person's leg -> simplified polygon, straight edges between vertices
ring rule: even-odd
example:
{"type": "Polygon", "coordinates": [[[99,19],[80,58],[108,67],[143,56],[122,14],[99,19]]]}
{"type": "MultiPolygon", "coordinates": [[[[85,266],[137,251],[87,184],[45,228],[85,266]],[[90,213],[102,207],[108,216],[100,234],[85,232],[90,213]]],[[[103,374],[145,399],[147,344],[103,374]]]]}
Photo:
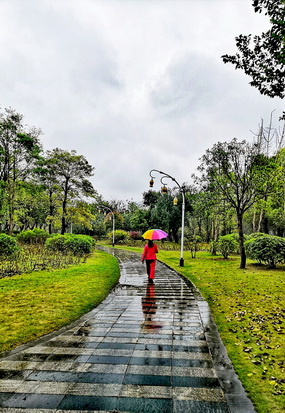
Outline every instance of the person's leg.
{"type": "Polygon", "coordinates": [[[151,261],[150,260],[146,260],[146,268],[148,276],[149,277],[150,277],[151,265],[151,261]]]}
{"type": "Polygon", "coordinates": [[[155,277],[155,270],[156,260],[154,260],[151,262],[150,269],[150,273],[149,278],[153,280],[155,277]]]}

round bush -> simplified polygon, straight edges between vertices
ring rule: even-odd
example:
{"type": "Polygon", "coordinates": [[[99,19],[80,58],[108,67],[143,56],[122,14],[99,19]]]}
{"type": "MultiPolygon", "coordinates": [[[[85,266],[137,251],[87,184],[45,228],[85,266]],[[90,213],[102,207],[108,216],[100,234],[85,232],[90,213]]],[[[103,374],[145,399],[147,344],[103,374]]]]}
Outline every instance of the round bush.
{"type": "MultiPolygon", "coordinates": [[[[123,230],[115,230],[114,233],[114,240],[115,244],[121,243],[128,242],[130,238],[129,235],[129,233],[123,230]]],[[[113,231],[110,231],[107,235],[108,241],[112,243],[113,241],[113,231]]]]}
{"type": "Polygon", "coordinates": [[[94,245],[94,241],[92,237],[87,235],[75,235],[71,236],[67,236],[64,244],[66,247],[67,251],[71,251],[74,255],[79,256],[83,256],[83,255],[91,253],[94,245]]]}
{"type": "Polygon", "coordinates": [[[55,252],[59,252],[63,253],[67,252],[67,249],[65,245],[66,236],[64,235],[53,235],[53,236],[47,239],[45,245],[47,249],[55,252]]]}
{"type": "Polygon", "coordinates": [[[262,263],[269,265],[271,268],[275,268],[276,264],[279,263],[284,262],[285,258],[285,240],[280,237],[263,234],[257,237],[253,237],[246,241],[245,245],[247,254],[250,258],[262,263]]]}
{"type": "Polygon", "coordinates": [[[229,234],[224,236],[220,236],[217,243],[217,249],[223,256],[226,260],[228,258],[229,254],[236,253],[238,248],[238,242],[237,242],[235,234],[229,234]]]}
{"type": "Polygon", "coordinates": [[[17,245],[16,239],[11,236],[4,234],[0,234],[0,255],[3,257],[10,256],[17,252],[19,249],[19,247],[17,245]]]}
{"type": "Polygon", "coordinates": [[[22,243],[29,244],[39,244],[43,245],[48,237],[49,237],[49,234],[45,231],[41,229],[35,228],[36,229],[22,231],[17,237],[18,241],[22,243]]]}
{"type": "Polygon", "coordinates": [[[68,234],[64,235],[56,235],[46,240],[46,248],[55,252],[67,253],[71,253],[77,256],[80,256],[91,253],[95,243],[92,237],[87,235],[78,235],[68,234]]]}

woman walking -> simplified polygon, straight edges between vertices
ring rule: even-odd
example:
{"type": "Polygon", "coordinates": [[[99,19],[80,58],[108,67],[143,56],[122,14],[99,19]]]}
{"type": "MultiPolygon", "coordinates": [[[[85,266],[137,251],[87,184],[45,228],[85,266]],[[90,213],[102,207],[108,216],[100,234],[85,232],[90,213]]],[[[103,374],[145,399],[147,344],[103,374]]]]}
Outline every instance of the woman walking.
{"type": "Polygon", "coordinates": [[[154,244],[152,240],[148,240],[148,244],[145,245],[141,260],[142,262],[146,261],[146,268],[148,276],[148,281],[152,284],[155,276],[156,254],[158,253],[158,249],[156,244],[154,244]]]}

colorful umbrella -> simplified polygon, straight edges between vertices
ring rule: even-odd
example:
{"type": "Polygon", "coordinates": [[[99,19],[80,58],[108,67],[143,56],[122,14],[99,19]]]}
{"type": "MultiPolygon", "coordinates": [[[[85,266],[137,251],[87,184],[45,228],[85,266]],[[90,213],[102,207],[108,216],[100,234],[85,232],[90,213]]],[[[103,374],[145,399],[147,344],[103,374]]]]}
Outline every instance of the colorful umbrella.
{"type": "Polygon", "coordinates": [[[144,239],[153,240],[159,240],[163,238],[165,238],[169,235],[167,233],[159,229],[149,229],[151,230],[147,230],[142,236],[144,239]]]}

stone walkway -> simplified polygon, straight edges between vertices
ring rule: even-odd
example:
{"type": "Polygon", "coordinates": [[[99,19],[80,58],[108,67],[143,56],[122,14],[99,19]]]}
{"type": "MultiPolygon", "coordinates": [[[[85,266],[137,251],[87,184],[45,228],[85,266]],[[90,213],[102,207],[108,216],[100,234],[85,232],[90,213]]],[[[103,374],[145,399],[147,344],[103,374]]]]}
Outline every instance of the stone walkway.
{"type": "Polygon", "coordinates": [[[161,263],[157,263],[155,285],[147,284],[147,277],[138,255],[113,249],[109,250],[119,259],[121,274],[120,283],[100,305],[69,327],[13,351],[0,359],[0,411],[7,413],[47,413],[88,412],[180,413],[253,413],[254,410],[232,368],[213,322],[207,305],[196,290],[173,271],[161,263]]]}

